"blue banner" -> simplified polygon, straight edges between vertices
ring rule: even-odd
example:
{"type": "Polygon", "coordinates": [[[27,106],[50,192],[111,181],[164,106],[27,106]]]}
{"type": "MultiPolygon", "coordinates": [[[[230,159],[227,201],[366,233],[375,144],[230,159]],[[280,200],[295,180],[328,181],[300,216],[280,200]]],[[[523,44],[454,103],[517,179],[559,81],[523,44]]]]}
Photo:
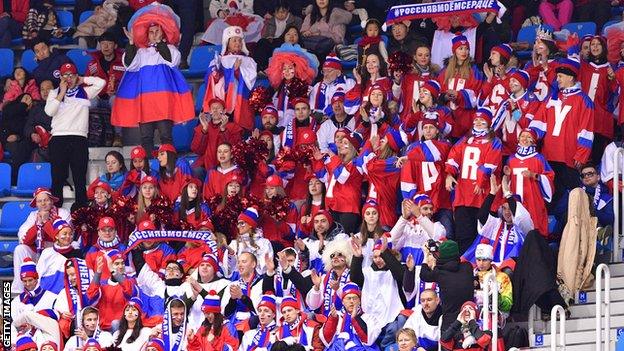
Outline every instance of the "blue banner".
{"type": "Polygon", "coordinates": [[[496,13],[499,18],[503,15],[506,10],[505,6],[500,3],[496,0],[452,0],[448,1],[408,5],[393,6],[388,12],[385,25],[388,26],[398,22],[416,19],[438,17],[453,15],[478,13],[487,12],[491,12],[496,13]]]}

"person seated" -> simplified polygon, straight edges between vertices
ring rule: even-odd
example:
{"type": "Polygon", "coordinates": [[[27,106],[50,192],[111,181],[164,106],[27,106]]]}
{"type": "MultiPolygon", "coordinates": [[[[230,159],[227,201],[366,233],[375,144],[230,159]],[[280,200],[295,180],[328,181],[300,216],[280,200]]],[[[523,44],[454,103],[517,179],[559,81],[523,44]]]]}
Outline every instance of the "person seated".
{"type": "Polygon", "coordinates": [[[0,111],[6,103],[16,100],[21,95],[25,93],[29,94],[34,100],[41,100],[41,98],[38,85],[26,70],[22,67],[17,67],[13,69],[12,78],[6,79],[4,90],[4,95],[2,101],[0,104],[0,111]]]}
{"type": "MultiPolygon", "coordinates": [[[[48,80],[44,80],[39,85],[39,90],[40,100],[35,100],[29,111],[23,132],[22,139],[31,141],[28,143],[24,143],[22,150],[27,160],[33,162],[49,162],[48,151],[48,143],[51,137],[51,118],[45,112],[46,101],[49,93],[54,87],[52,81],[48,80]]],[[[18,155],[12,155],[14,163],[19,162],[14,158],[18,155]]]]}
{"type": "MultiPolygon", "coordinates": [[[[18,231],[18,239],[20,244],[14,250],[13,257],[14,267],[19,267],[27,256],[33,260],[46,248],[52,246],[55,240],[51,235],[51,233],[40,230],[46,223],[51,222],[58,217],[70,222],[70,212],[63,208],[57,208],[54,204],[58,199],[52,195],[49,189],[45,188],[37,188],[33,195],[33,200],[29,203],[32,208],[36,207],[36,210],[31,212],[18,231]]],[[[15,293],[20,293],[24,290],[20,278],[15,276],[12,285],[12,291],[15,293]]]]}
{"type": "Polygon", "coordinates": [[[22,37],[26,48],[32,48],[36,44],[38,40],[49,40],[53,38],[59,39],[65,36],[71,37],[74,31],[71,27],[67,28],[61,26],[55,7],[54,9],[54,0],[43,0],[32,3],[22,30],[22,37]]]}
{"type": "Polygon", "coordinates": [[[114,341],[111,333],[100,329],[99,320],[99,310],[94,307],[89,306],[84,308],[80,313],[82,320],[80,326],[65,344],[64,351],[79,351],[80,345],[86,345],[87,341],[91,339],[95,339],[99,343],[101,347],[106,348],[112,345],[114,341]]]}
{"type": "Polygon", "coordinates": [[[272,13],[267,13],[268,19],[266,19],[262,33],[262,37],[256,45],[256,49],[252,55],[258,66],[258,71],[264,71],[268,66],[269,60],[274,49],[278,47],[284,43],[283,35],[287,27],[293,26],[300,28],[303,20],[291,11],[291,2],[286,0],[279,0],[274,2],[275,6],[271,9],[272,13]]]}
{"type": "Polygon", "coordinates": [[[414,330],[407,328],[403,328],[398,331],[396,335],[396,340],[398,351],[429,351],[420,346],[419,342],[414,331],[414,330]]]}
{"type": "Polygon", "coordinates": [[[51,49],[47,41],[37,37],[33,42],[32,48],[35,54],[35,59],[37,63],[37,67],[33,70],[32,75],[39,86],[43,81],[48,80],[52,81],[54,87],[58,87],[60,82],[60,75],[56,73],[61,66],[66,63],[73,63],[65,54],[63,54],[59,51],[51,49]]]}
{"type": "Polygon", "coordinates": [[[467,301],[462,306],[459,314],[456,320],[452,322],[448,328],[443,331],[440,338],[440,342],[443,348],[447,350],[463,350],[468,349],[477,351],[482,350],[489,350],[491,342],[491,332],[482,330],[477,323],[477,308],[475,303],[471,301],[467,301]]]}
{"type": "MultiPolygon", "coordinates": [[[[435,290],[431,289],[426,289],[420,293],[420,303],[412,309],[411,314],[405,323],[403,327],[414,331],[417,339],[418,351],[422,351],[421,348],[426,351],[433,351],[437,349],[439,338],[439,320],[442,315],[441,302],[439,297],[435,290]]],[[[397,342],[399,345],[399,350],[401,350],[401,344],[399,336],[401,332],[397,333],[397,342]]]]}
{"type": "Polygon", "coordinates": [[[18,170],[21,165],[27,161],[30,155],[23,146],[30,144],[28,139],[23,139],[22,135],[28,115],[33,105],[33,99],[29,93],[23,93],[14,100],[5,105],[3,109],[2,118],[0,121],[0,141],[2,149],[10,153],[12,160],[12,184],[16,184],[17,180],[18,170]]]}

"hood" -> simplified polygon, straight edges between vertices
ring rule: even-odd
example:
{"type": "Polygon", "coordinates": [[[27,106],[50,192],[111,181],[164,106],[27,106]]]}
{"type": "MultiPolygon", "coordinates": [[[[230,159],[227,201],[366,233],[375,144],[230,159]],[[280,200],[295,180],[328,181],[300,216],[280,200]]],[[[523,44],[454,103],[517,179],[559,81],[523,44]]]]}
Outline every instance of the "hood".
{"type": "Polygon", "coordinates": [[[459,259],[453,259],[448,261],[444,260],[438,260],[436,267],[441,270],[449,271],[451,272],[455,272],[459,271],[460,266],[460,262],[459,259]]]}

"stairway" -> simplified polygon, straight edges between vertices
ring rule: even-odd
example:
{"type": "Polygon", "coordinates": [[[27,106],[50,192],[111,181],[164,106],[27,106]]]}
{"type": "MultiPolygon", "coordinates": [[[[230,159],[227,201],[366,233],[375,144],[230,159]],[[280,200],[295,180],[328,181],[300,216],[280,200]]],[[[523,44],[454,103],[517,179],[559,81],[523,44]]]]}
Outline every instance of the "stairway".
{"type": "MultiPolygon", "coordinates": [[[[571,307],[571,318],[566,321],[566,351],[597,351],[595,344],[596,337],[595,328],[596,318],[595,320],[596,310],[595,300],[596,294],[595,289],[585,291],[587,299],[585,303],[580,303],[571,307]]],[[[624,263],[609,264],[611,274],[610,285],[610,315],[610,334],[609,332],[610,344],[609,351],[614,350],[617,339],[618,328],[622,334],[624,331],[624,263]]],[[[532,346],[530,350],[551,350],[551,345],[550,322],[544,322],[540,320],[535,322],[535,335],[529,335],[530,342],[532,346]]]]}

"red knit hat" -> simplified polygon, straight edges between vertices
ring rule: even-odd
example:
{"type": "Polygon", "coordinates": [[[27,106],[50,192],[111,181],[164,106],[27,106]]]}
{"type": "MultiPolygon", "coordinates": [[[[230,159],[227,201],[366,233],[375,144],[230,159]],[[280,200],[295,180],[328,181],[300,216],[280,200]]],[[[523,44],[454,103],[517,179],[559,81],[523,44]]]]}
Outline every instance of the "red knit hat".
{"type": "Polygon", "coordinates": [[[368,199],[363,206],[361,212],[363,217],[367,209],[372,208],[376,209],[378,212],[378,204],[376,200],[374,199],[368,199]]]}
{"type": "Polygon", "coordinates": [[[136,146],[131,150],[130,157],[132,159],[143,159],[147,157],[147,154],[145,150],[142,146],[136,146]]]}
{"type": "Polygon", "coordinates": [[[290,296],[285,296],[287,297],[282,298],[280,305],[280,312],[281,310],[282,312],[285,307],[291,307],[297,310],[298,310],[302,309],[298,301],[294,297],[290,296]]]}
{"type": "Polygon", "coordinates": [[[219,271],[219,268],[218,259],[215,255],[205,253],[207,254],[203,254],[202,258],[199,264],[206,263],[208,263],[213,269],[215,273],[219,271]]]}
{"type": "Polygon", "coordinates": [[[329,212],[327,210],[321,209],[314,214],[313,219],[317,217],[318,216],[324,216],[327,220],[331,228],[334,222],[333,218],[329,212]]]}
{"type": "Polygon", "coordinates": [[[459,33],[453,38],[452,39],[452,50],[453,54],[460,46],[465,46],[470,47],[469,41],[468,41],[467,37],[462,34],[463,33],[459,33]]]}
{"type": "Polygon", "coordinates": [[[310,102],[309,102],[308,98],[302,97],[296,97],[298,98],[294,98],[291,102],[292,106],[295,106],[300,103],[304,103],[309,106],[310,106],[310,102]]]}
{"type": "Polygon", "coordinates": [[[265,186],[270,187],[283,187],[283,180],[277,175],[275,174],[268,177],[267,178],[265,182],[265,186]]]}
{"type": "Polygon", "coordinates": [[[163,152],[171,152],[175,154],[177,154],[177,151],[173,145],[169,144],[161,144],[158,150],[158,153],[163,152]]]}

